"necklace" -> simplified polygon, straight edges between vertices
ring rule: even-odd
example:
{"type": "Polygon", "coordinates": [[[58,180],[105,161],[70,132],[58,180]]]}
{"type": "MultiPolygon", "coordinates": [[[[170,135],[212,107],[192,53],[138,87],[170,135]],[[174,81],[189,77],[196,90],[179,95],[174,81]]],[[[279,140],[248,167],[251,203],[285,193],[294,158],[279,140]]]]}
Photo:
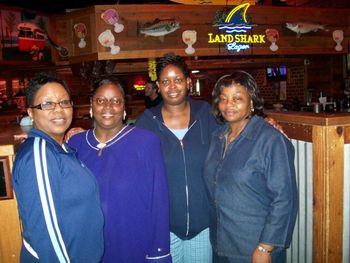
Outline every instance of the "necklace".
{"type": "Polygon", "coordinates": [[[110,139],[105,142],[100,142],[97,137],[95,131],[95,127],[93,130],[93,134],[95,139],[99,142],[96,146],[99,150],[98,152],[98,156],[101,156],[102,152],[102,150],[106,147],[108,143],[118,136],[126,127],[126,126],[124,127],[119,131],[110,139]]]}
{"type": "Polygon", "coordinates": [[[233,132],[231,131],[230,133],[230,130],[227,134],[227,144],[229,144],[233,142],[242,132],[246,125],[246,124],[242,126],[236,135],[233,136],[229,135],[233,132]]]}
{"type": "Polygon", "coordinates": [[[235,136],[230,136],[230,129],[225,136],[226,138],[224,146],[223,157],[224,158],[226,154],[226,152],[229,146],[241,133],[245,127],[247,125],[244,125],[235,136]]]}
{"type": "Polygon", "coordinates": [[[226,152],[228,149],[230,144],[237,138],[238,138],[248,123],[249,122],[249,118],[239,130],[234,137],[229,135],[233,132],[232,131],[231,127],[229,128],[227,132],[224,136],[225,136],[224,149],[223,154],[223,158],[225,158],[226,152]]]}
{"type": "Polygon", "coordinates": [[[110,139],[103,143],[98,140],[95,134],[95,129],[92,130],[94,138],[99,143],[95,146],[93,146],[90,142],[88,138],[89,132],[91,132],[91,130],[88,130],[86,133],[85,138],[88,145],[93,149],[97,150],[98,152],[98,156],[101,156],[102,154],[103,149],[110,147],[112,145],[128,134],[128,133],[132,131],[135,127],[130,128],[127,132],[125,132],[122,136],[118,137],[127,127],[130,127],[127,124],[126,126],[122,128],[119,132],[110,139]]]}

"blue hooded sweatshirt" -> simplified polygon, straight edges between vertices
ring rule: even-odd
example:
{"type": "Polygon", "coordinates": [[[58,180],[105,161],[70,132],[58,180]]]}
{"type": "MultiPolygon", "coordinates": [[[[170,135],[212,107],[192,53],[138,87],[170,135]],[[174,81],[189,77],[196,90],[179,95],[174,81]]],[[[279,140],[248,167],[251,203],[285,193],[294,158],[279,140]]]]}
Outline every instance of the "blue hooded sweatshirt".
{"type": "Polygon", "coordinates": [[[187,98],[190,105],[190,121],[188,130],[181,141],[165,126],[161,113],[162,103],[153,108],[146,109],[136,122],[137,126],[150,130],[160,137],[164,156],[169,188],[170,210],[170,231],[182,239],[191,239],[203,230],[209,227],[209,206],[203,179],[203,173],[204,163],[208,152],[211,135],[218,125],[210,111],[210,106],[207,102],[195,100],[187,98]]]}

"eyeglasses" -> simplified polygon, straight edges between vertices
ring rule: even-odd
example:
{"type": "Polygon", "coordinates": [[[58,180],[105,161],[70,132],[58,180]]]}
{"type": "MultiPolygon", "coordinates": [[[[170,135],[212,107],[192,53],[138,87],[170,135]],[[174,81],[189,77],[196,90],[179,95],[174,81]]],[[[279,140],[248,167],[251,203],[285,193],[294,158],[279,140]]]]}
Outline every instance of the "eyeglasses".
{"type": "Polygon", "coordinates": [[[108,104],[112,105],[113,106],[118,106],[122,104],[123,100],[120,98],[115,97],[115,98],[108,99],[104,98],[93,98],[93,100],[97,105],[102,106],[102,105],[104,106],[108,104]]]}
{"type": "MultiPolygon", "coordinates": [[[[169,86],[171,82],[171,80],[169,79],[163,79],[165,80],[161,80],[159,81],[160,85],[165,86],[169,86]]],[[[176,78],[172,81],[177,85],[179,85],[183,83],[184,81],[184,79],[182,78],[176,78]]]]}
{"type": "Polygon", "coordinates": [[[31,107],[29,108],[33,108],[43,110],[53,110],[57,107],[55,106],[58,105],[62,108],[71,108],[73,105],[73,101],[71,100],[62,100],[59,102],[45,101],[37,105],[31,107]]]}

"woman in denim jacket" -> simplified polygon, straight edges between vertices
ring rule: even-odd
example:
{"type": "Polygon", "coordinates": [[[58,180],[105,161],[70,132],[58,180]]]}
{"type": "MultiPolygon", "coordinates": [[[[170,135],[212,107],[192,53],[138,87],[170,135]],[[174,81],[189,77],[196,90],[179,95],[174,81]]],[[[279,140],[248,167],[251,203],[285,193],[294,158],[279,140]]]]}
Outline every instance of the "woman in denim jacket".
{"type": "Polygon", "coordinates": [[[214,132],[206,162],[204,176],[206,187],[210,201],[211,217],[210,236],[214,252],[214,263],[253,262],[285,262],[285,250],[290,244],[297,213],[297,192],[294,163],[294,149],[288,138],[274,128],[263,119],[263,100],[260,95],[256,82],[250,74],[242,71],[236,71],[229,75],[225,75],[217,81],[213,91],[213,114],[226,124],[214,132]]]}

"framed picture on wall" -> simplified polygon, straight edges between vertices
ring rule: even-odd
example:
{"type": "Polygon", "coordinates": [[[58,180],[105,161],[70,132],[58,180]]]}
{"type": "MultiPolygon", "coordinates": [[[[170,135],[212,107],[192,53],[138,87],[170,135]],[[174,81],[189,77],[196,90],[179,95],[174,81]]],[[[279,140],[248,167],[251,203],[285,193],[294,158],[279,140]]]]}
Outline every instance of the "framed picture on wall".
{"type": "Polygon", "coordinates": [[[13,194],[11,180],[10,171],[10,167],[9,156],[0,156],[0,199],[8,199],[13,198],[13,194]]]}
{"type": "Polygon", "coordinates": [[[0,39],[1,59],[5,61],[18,61],[19,63],[23,63],[23,61],[29,62],[52,62],[52,41],[49,35],[49,31],[50,17],[26,11],[3,7],[4,8],[0,8],[0,39]]]}

